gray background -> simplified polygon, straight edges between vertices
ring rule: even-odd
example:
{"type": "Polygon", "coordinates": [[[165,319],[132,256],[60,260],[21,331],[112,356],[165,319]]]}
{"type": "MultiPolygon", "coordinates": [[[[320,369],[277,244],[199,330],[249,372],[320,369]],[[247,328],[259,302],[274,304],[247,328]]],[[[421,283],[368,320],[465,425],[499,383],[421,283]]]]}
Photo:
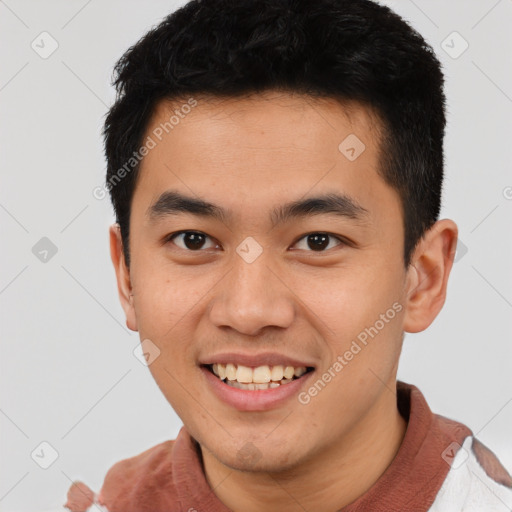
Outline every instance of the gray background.
{"type": "MultiPolygon", "coordinates": [[[[108,198],[97,200],[91,192],[103,183],[105,167],[100,133],[104,115],[114,97],[110,82],[112,66],[121,54],[163,16],[185,2],[159,1],[42,1],[0,0],[0,123],[2,185],[0,190],[1,254],[0,296],[2,345],[0,393],[0,511],[60,510],[72,479],[81,479],[97,492],[110,465],[175,436],[182,424],[164,399],[146,367],[133,355],[139,336],[126,329],[108,251],[108,226],[114,221],[108,198]],[[52,40],[42,32],[47,31],[59,47],[44,59],[39,53],[51,50],[52,40]],[[48,442],[59,456],[47,470],[39,466],[51,463],[52,449],[40,443],[48,442]],[[53,255],[51,246],[42,237],[47,237],[58,251],[53,255]]],[[[512,0],[445,1],[401,0],[388,3],[426,37],[442,61],[447,79],[448,119],[446,142],[446,177],[442,215],[458,222],[461,242],[450,280],[447,302],[432,326],[422,334],[407,334],[398,378],[418,385],[434,411],[465,423],[512,469],[512,182],[511,165],[512,65],[512,0]],[[466,40],[470,46],[459,56],[466,40]]]]}

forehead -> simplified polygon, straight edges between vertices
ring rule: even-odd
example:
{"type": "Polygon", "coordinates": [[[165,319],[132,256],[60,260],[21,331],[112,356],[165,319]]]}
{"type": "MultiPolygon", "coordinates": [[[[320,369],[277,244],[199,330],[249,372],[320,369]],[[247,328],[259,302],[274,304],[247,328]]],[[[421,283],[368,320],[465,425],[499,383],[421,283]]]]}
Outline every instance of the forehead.
{"type": "MultiPolygon", "coordinates": [[[[286,144],[299,150],[314,146],[320,142],[329,143],[339,141],[344,132],[359,133],[367,145],[378,146],[381,132],[381,122],[377,113],[368,106],[354,101],[339,101],[333,98],[315,98],[301,94],[275,91],[268,91],[244,96],[224,98],[204,95],[174,100],[162,100],[156,105],[147,130],[148,135],[156,130],[162,133],[156,135],[159,140],[171,135],[186,138],[193,129],[196,135],[195,143],[199,146],[213,141],[213,135],[219,140],[235,131],[244,137],[248,135],[252,137],[278,135],[274,142],[281,146],[286,144]],[[201,132],[208,138],[200,139],[201,132]],[[192,102],[195,106],[189,107],[192,102]]],[[[266,150],[274,147],[267,139],[266,150]]],[[[249,148],[250,144],[245,144],[245,149],[249,148]]]]}
{"type": "Polygon", "coordinates": [[[372,207],[372,203],[383,199],[383,189],[396,203],[397,197],[378,174],[381,126],[378,116],[368,108],[355,102],[341,103],[331,98],[317,98],[281,92],[267,92],[239,98],[220,98],[200,96],[171,101],[162,101],[156,107],[145,134],[145,140],[151,138],[155,145],[142,160],[135,193],[146,205],[154,203],[168,189],[181,189],[185,194],[199,196],[239,213],[241,207],[258,207],[269,210],[270,206],[301,197],[336,191],[357,199],[357,203],[372,207]]]}

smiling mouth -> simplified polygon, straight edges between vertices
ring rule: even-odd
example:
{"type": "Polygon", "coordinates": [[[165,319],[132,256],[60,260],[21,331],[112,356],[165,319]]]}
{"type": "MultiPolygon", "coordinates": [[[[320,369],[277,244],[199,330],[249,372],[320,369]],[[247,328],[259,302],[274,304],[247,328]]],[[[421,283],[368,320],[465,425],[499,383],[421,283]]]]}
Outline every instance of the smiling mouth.
{"type": "Polygon", "coordinates": [[[272,367],[267,365],[256,367],[249,367],[230,363],[226,364],[215,363],[215,364],[204,365],[209,371],[226,384],[237,389],[250,390],[260,390],[273,389],[290,383],[313,371],[314,367],[307,367],[303,366],[299,367],[277,365],[272,367]]]}

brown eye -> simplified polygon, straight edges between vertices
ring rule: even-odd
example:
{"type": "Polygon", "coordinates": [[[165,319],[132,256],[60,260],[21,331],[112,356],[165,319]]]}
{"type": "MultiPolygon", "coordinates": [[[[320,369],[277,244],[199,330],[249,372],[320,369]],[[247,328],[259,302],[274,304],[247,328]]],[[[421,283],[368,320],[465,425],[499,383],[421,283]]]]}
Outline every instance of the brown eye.
{"type": "Polygon", "coordinates": [[[315,233],[311,233],[304,236],[301,240],[306,239],[307,248],[315,252],[325,252],[325,248],[329,246],[330,239],[334,239],[338,241],[338,245],[343,244],[343,241],[339,238],[335,236],[328,233],[319,232],[315,233]]]}
{"type": "MultiPolygon", "coordinates": [[[[192,251],[197,251],[205,248],[205,242],[205,241],[211,237],[203,233],[195,231],[181,231],[183,232],[176,233],[169,237],[168,237],[167,241],[172,241],[179,247],[185,250],[192,251]],[[180,243],[176,243],[175,240],[180,240],[180,243]]],[[[215,244],[212,246],[206,248],[211,248],[215,246],[215,244]]]]}

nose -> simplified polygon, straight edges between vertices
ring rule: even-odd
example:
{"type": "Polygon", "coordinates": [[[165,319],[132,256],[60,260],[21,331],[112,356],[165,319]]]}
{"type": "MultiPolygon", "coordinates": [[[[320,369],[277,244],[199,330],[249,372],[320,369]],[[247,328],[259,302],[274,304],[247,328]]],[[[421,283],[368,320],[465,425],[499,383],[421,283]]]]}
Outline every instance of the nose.
{"type": "Polygon", "coordinates": [[[229,327],[243,334],[255,336],[263,329],[270,326],[285,328],[290,326],[294,319],[295,313],[293,294],[275,269],[271,268],[271,263],[264,253],[250,264],[236,253],[233,258],[233,267],[219,284],[209,312],[211,322],[218,327],[229,327]]]}

